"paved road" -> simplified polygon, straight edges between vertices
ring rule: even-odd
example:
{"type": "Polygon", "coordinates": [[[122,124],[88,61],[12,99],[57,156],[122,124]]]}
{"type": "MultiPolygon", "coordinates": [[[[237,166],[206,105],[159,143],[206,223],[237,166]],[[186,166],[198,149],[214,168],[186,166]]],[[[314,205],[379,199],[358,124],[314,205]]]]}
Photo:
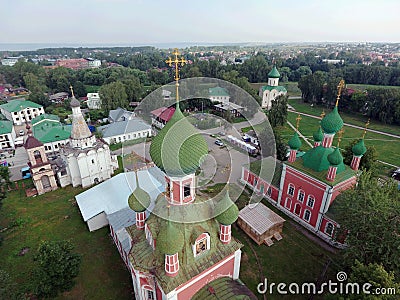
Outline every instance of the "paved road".
{"type": "Polygon", "coordinates": [[[25,148],[23,147],[17,147],[15,150],[15,155],[12,157],[6,159],[9,164],[11,165],[9,168],[11,176],[10,180],[15,181],[22,179],[21,168],[26,167],[27,165],[28,160],[28,156],[25,148]]]}

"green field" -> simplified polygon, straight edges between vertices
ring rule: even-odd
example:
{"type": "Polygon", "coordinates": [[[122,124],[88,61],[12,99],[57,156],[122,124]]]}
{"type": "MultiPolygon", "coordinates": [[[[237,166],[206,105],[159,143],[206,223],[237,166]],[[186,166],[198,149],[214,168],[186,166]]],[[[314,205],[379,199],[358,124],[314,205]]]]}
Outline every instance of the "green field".
{"type": "Polygon", "coordinates": [[[377,85],[359,84],[346,84],[347,87],[350,88],[362,91],[375,88],[379,88],[396,89],[400,89],[400,86],[389,86],[377,85]]]}
{"type": "Polygon", "coordinates": [[[0,254],[1,268],[7,271],[16,283],[20,292],[25,293],[32,291],[33,285],[32,272],[34,265],[33,257],[41,240],[69,240],[75,247],[75,252],[82,254],[82,262],[79,276],[76,281],[77,283],[73,289],[59,297],[63,299],[132,299],[133,292],[129,274],[125,267],[109,234],[109,228],[104,228],[90,233],[80,214],[79,209],[74,199],[75,195],[83,191],[83,189],[69,186],[37,197],[26,198],[23,191],[14,191],[9,193],[0,210],[0,228],[9,228],[2,233],[4,240],[0,248],[0,254]],[[29,247],[29,252],[22,257],[17,254],[25,247],[29,247]]]}

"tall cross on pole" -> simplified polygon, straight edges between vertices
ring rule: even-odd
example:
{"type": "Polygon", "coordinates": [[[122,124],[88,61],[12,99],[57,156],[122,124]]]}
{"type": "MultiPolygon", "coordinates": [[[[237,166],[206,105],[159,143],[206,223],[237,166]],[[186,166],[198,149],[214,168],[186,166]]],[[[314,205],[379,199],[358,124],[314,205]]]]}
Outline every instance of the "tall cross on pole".
{"type": "Polygon", "coordinates": [[[367,129],[370,123],[370,119],[369,118],[365,125],[362,137],[364,140],[365,134],[366,136],[367,129]]]}
{"type": "Polygon", "coordinates": [[[170,56],[165,62],[171,67],[174,65],[175,70],[175,74],[174,79],[176,83],[175,82],[176,90],[176,102],[179,102],[179,78],[180,80],[179,71],[179,66],[182,66],[187,63],[187,60],[182,57],[178,57],[180,54],[177,48],[175,48],[172,54],[175,56],[172,60],[170,56]]]}
{"type": "Polygon", "coordinates": [[[75,97],[74,94],[73,88],[71,84],[70,86],[70,89],[72,97],[74,98],[75,97]]]}
{"type": "Polygon", "coordinates": [[[338,132],[339,136],[338,134],[338,139],[337,148],[339,148],[340,143],[342,139],[342,137],[344,133],[344,129],[343,128],[338,132]]]}
{"type": "Polygon", "coordinates": [[[339,84],[337,88],[338,88],[336,103],[336,105],[335,105],[337,108],[341,95],[342,91],[345,85],[343,78],[342,80],[340,80],[339,84]]]}
{"type": "Polygon", "coordinates": [[[299,113],[298,116],[296,118],[296,130],[298,131],[300,120],[302,119],[299,113]]]}

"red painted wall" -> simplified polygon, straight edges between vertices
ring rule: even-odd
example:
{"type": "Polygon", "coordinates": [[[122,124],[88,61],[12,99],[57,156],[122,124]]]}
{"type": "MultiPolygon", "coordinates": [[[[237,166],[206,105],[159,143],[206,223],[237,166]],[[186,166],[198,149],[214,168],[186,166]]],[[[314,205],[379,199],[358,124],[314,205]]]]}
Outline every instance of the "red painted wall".
{"type": "Polygon", "coordinates": [[[212,267],[206,270],[183,285],[177,288],[178,289],[185,287],[182,291],[178,293],[178,300],[185,300],[189,299],[199,290],[208,283],[216,279],[221,277],[226,276],[232,277],[234,269],[234,254],[229,257],[230,258],[226,262],[208,274],[191,285],[188,285],[194,281],[198,278],[203,276],[204,273],[208,272],[212,267]]]}

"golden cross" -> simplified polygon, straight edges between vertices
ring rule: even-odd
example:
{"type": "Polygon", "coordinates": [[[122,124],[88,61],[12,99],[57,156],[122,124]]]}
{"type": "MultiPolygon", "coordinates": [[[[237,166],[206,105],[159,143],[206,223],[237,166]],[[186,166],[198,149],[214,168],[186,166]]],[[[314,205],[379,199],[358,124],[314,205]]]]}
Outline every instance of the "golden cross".
{"type": "Polygon", "coordinates": [[[73,98],[75,98],[72,85],[70,85],[70,87],[71,93],[73,98]]]}
{"type": "Polygon", "coordinates": [[[340,80],[339,84],[337,88],[338,88],[336,103],[336,105],[337,107],[341,96],[342,90],[344,88],[345,84],[344,85],[344,80],[342,80],[344,79],[340,80]]]}
{"type": "Polygon", "coordinates": [[[369,118],[365,125],[364,130],[362,137],[364,140],[365,134],[366,136],[367,129],[370,123],[370,119],[369,118]]]}
{"type": "Polygon", "coordinates": [[[322,119],[323,119],[326,113],[325,114],[324,108],[320,116],[321,118],[322,119]]]}
{"type": "Polygon", "coordinates": [[[300,120],[302,119],[300,115],[299,113],[296,119],[296,130],[298,131],[300,120]]]}
{"type": "Polygon", "coordinates": [[[173,59],[172,60],[170,56],[165,62],[171,67],[174,65],[175,70],[175,74],[174,79],[176,82],[176,99],[177,103],[179,101],[179,97],[178,90],[179,84],[178,82],[180,78],[179,75],[179,66],[182,66],[187,63],[187,60],[182,57],[178,58],[178,57],[180,54],[177,48],[175,48],[172,54],[176,57],[173,59]]]}
{"type": "Polygon", "coordinates": [[[340,143],[342,139],[342,137],[344,133],[344,129],[343,128],[338,132],[339,136],[338,134],[338,139],[337,148],[339,148],[340,143]]]}

